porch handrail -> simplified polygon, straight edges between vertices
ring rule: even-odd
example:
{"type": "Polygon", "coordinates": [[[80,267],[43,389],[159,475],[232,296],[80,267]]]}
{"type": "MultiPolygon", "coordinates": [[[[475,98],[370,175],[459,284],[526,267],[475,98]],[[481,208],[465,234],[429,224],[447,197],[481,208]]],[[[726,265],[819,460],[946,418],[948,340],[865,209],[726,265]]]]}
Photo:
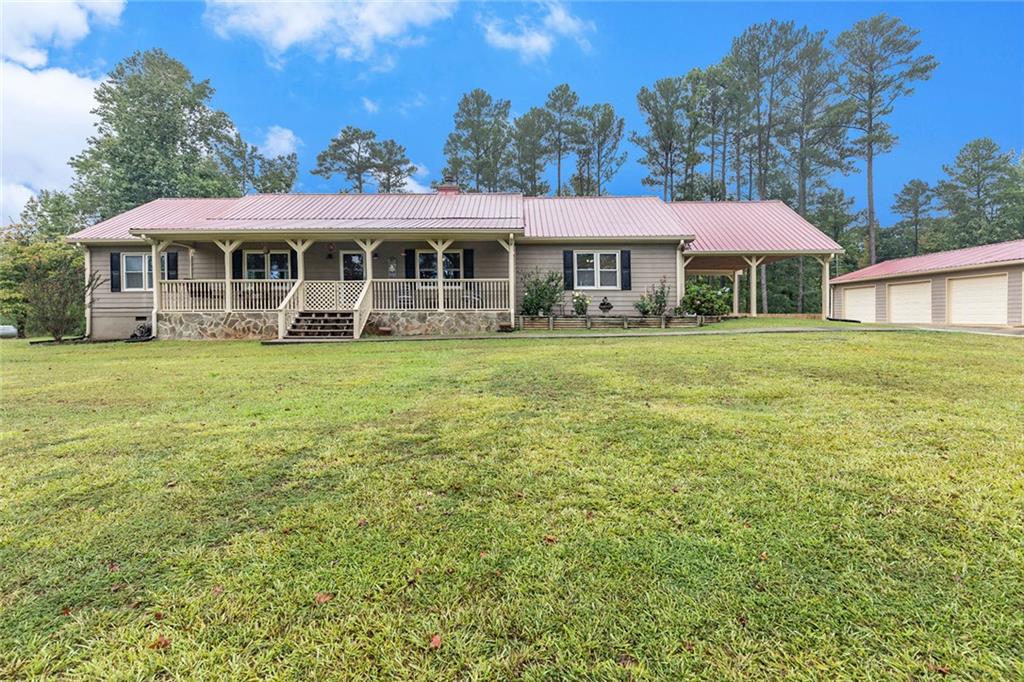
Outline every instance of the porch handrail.
{"type": "Polygon", "coordinates": [[[299,292],[304,288],[305,281],[300,279],[296,281],[277,309],[278,319],[278,339],[284,339],[285,331],[286,316],[288,312],[294,312],[300,310],[301,306],[301,297],[299,292]]]}
{"type": "Polygon", "coordinates": [[[163,280],[159,282],[160,288],[161,312],[196,312],[219,311],[223,310],[225,305],[225,281],[221,279],[192,279],[190,280],[163,280]]]}
{"type": "Polygon", "coordinates": [[[357,299],[354,305],[353,314],[353,339],[359,339],[373,307],[373,294],[371,286],[371,281],[365,281],[357,299]]]}
{"type": "Polygon", "coordinates": [[[449,310],[476,311],[509,311],[510,283],[509,278],[473,278],[469,279],[444,279],[440,292],[436,279],[372,279],[375,311],[434,311],[439,309],[438,295],[444,295],[444,309],[449,310]]]}

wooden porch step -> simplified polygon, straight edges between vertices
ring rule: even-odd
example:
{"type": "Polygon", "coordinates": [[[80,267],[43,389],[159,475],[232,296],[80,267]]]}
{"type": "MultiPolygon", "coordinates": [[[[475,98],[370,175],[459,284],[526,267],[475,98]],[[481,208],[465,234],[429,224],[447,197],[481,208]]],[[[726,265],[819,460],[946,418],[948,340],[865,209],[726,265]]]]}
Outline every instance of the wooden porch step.
{"type": "Polygon", "coordinates": [[[285,334],[284,341],[315,341],[352,340],[354,336],[354,314],[350,311],[313,311],[305,310],[297,313],[285,334]]]}

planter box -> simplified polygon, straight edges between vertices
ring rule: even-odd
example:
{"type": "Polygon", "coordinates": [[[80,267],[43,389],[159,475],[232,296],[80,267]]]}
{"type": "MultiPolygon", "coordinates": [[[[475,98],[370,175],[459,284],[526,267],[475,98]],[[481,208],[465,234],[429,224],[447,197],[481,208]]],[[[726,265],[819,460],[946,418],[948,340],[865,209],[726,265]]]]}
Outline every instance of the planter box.
{"type": "Polygon", "coordinates": [[[703,319],[697,316],[666,316],[662,317],[622,316],[533,316],[519,315],[518,320],[519,328],[525,330],[597,329],[667,328],[691,327],[703,325],[703,319]]]}

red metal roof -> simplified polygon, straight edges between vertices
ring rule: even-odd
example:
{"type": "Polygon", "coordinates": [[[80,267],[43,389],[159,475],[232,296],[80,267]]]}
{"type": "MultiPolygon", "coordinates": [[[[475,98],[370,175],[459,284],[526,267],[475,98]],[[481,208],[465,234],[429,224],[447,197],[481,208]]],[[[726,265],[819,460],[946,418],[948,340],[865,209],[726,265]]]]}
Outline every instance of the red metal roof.
{"type": "Polygon", "coordinates": [[[1009,261],[1024,261],[1024,240],[1011,241],[886,261],[832,279],[832,283],[839,283],[895,277],[903,275],[941,270],[951,270],[1009,261]]]}
{"type": "Polygon", "coordinates": [[[86,228],[70,236],[69,241],[120,241],[136,239],[128,231],[133,228],[160,225],[171,227],[191,224],[197,221],[217,215],[231,206],[238,199],[228,198],[165,198],[155,200],[142,205],[86,228]]]}
{"type": "Polygon", "coordinates": [[[686,227],[696,235],[696,239],[687,246],[687,251],[698,255],[702,252],[755,254],[762,253],[838,253],[844,249],[780,200],[764,201],[734,202],[673,202],[670,206],[686,227]]]}
{"type": "Polygon", "coordinates": [[[72,241],[107,241],[136,239],[138,234],[165,233],[298,232],[333,231],[523,231],[523,239],[694,239],[687,248],[690,252],[761,254],[840,252],[841,248],[781,202],[683,202],[666,204],[657,197],[523,197],[518,194],[437,194],[300,194],[254,195],[231,199],[159,199],[82,230],[68,238],[72,241]]]}
{"type": "Polygon", "coordinates": [[[524,199],[525,215],[525,229],[524,238],[656,238],[660,237],[680,239],[693,236],[695,232],[685,227],[663,201],[657,197],[603,197],[529,197],[524,199]]]}

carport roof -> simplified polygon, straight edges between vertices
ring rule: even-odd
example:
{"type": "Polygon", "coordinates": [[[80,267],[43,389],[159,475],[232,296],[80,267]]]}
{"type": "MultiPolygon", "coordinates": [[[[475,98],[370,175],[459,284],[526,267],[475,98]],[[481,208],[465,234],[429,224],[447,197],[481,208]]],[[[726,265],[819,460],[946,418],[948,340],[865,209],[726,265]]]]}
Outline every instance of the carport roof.
{"type": "Polygon", "coordinates": [[[1014,261],[1024,261],[1024,240],[1010,241],[949,251],[939,252],[912,257],[890,260],[848,273],[831,280],[833,284],[889,278],[922,273],[962,269],[1014,261]]]}

